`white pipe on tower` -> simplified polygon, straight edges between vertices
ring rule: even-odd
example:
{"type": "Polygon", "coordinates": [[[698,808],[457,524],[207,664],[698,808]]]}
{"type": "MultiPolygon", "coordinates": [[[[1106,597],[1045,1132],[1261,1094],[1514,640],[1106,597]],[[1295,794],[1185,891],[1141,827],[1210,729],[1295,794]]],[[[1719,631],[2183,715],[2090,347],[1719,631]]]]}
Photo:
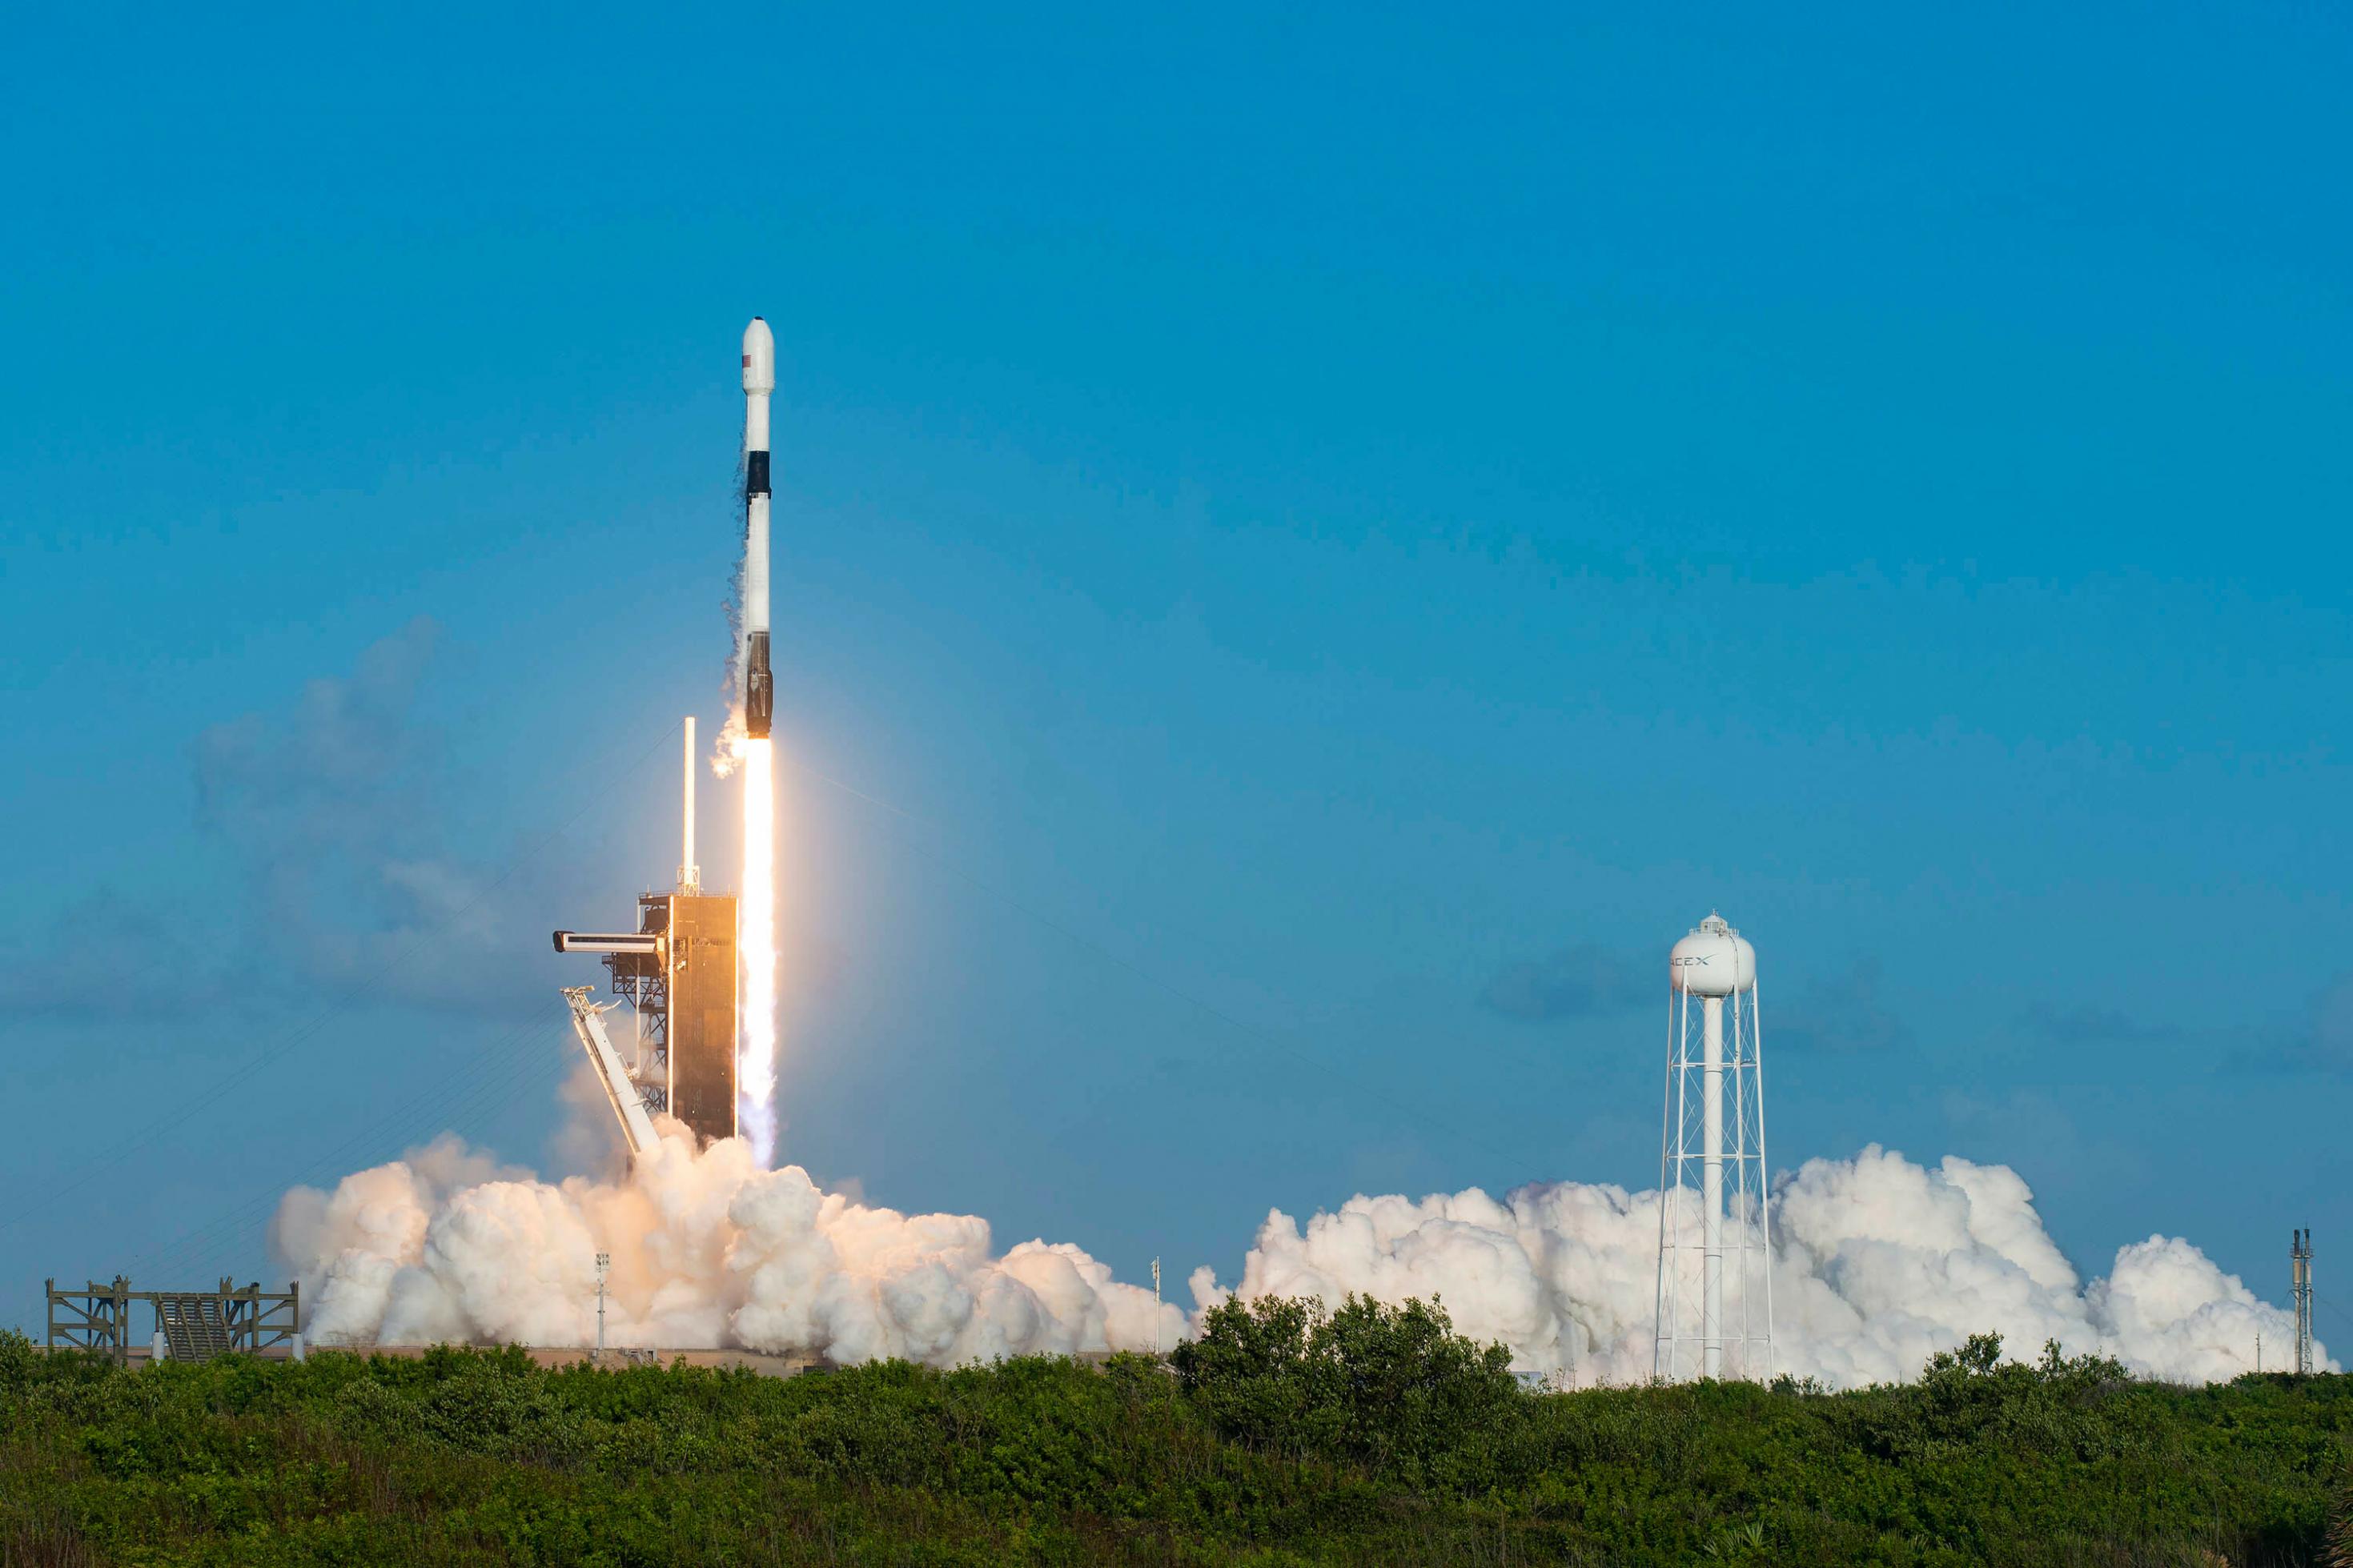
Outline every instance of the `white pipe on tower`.
{"type": "Polygon", "coordinates": [[[695,717],[689,715],[684,718],[682,754],[682,825],[681,857],[677,878],[677,889],[681,894],[694,895],[700,892],[699,867],[695,858],[696,767],[695,717]]]}
{"type": "Polygon", "coordinates": [[[1723,998],[1710,994],[1704,998],[1702,1089],[1703,1140],[1702,1161],[1703,1267],[1702,1338],[1703,1342],[1703,1376],[1714,1379],[1722,1373],[1724,1310],[1723,1165],[1724,1162],[1723,1088],[1724,1067],[1723,998]]]}

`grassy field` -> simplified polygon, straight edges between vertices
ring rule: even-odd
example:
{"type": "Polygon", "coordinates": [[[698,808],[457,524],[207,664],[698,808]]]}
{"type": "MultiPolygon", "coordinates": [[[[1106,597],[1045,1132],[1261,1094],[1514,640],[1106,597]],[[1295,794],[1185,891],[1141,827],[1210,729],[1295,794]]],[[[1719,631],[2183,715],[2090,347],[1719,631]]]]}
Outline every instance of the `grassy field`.
{"type": "Polygon", "coordinates": [[[1451,1335],[1440,1312],[1266,1303],[1229,1310],[1168,1366],[1121,1357],[1103,1369],[1038,1359],[942,1373],[897,1363],[790,1379],[686,1368],[540,1369],[520,1352],[442,1351],[404,1360],[320,1352],[305,1363],[225,1360],[129,1372],[0,1335],[0,1559],[8,1563],[1507,1563],[2287,1564],[2327,1562],[2327,1538],[2353,1445],[2353,1379],[2264,1377],[2194,1390],[2136,1383],[2097,1360],[2005,1362],[1989,1340],[1932,1363],[1918,1384],[1842,1394],[1726,1384],[1528,1395],[1514,1386],[1499,1356],[1451,1335]]]}

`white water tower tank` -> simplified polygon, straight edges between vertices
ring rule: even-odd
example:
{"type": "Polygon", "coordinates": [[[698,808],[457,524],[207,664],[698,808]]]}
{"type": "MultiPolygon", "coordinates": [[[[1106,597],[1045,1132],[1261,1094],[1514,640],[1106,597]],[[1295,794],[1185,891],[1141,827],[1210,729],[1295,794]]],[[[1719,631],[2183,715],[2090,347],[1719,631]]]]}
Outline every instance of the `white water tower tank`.
{"type": "Polygon", "coordinates": [[[1671,954],[1671,987],[1695,996],[1723,998],[1752,989],[1756,979],[1756,956],[1754,947],[1717,914],[1712,913],[1672,948],[1671,954]]]}

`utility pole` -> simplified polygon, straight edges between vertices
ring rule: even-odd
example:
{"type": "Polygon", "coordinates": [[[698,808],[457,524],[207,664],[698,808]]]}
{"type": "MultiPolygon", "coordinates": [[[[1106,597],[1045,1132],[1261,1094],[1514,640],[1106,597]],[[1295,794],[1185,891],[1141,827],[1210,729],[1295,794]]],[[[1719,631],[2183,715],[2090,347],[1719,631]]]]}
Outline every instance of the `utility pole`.
{"type": "Polygon", "coordinates": [[[2292,1273],[2295,1321],[2295,1371],[2300,1375],[2310,1375],[2314,1371],[2312,1312],[2313,1294],[2311,1269],[2312,1252],[2309,1228],[2292,1232],[2292,1273]]]}
{"type": "Polygon", "coordinates": [[[1155,1294],[1155,1310],[1153,1322],[1155,1340],[1154,1356],[1156,1360],[1162,1353],[1161,1327],[1162,1284],[1161,1279],[1161,1261],[1156,1256],[1152,1262],[1151,1269],[1155,1294]]]}
{"type": "Polygon", "coordinates": [[[610,1263],[609,1252],[598,1252],[596,1256],[597,1309],[597,1329],[596,1350],[597,1357],[601,1361],[606,1350],[606,1314],[607,1279],[610,1263]]]}

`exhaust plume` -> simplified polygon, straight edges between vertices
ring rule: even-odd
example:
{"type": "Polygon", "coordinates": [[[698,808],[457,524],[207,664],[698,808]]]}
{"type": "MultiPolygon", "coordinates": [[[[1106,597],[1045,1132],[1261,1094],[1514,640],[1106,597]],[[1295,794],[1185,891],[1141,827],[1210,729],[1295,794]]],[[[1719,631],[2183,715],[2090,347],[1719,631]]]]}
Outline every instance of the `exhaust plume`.
{"type": "Polygon", "coordinates": [[[743,742],[744,858],[739,907],[740,1035],[737,1049],[738,1120],[755,1166],[764,1170],[773,1163],[777,1131],[775,1103],[778,1008],[777,982],[776,811],[773,741],[764,739],[743,742]]]}
{"type": "MultiPolygon", "coordinates": [[[[2070,1353],[2109,1353],[2140,1375],[2186,1382],[2222,1381],[2253,1369],[2256,1336],[2284,1348],[2294,1323],[2185,1240],[2156,1235],[2121,1248],[2107,1276],[2084,1285],[2044,1229],[2027,1184],[2011,1169],[1948,1157],[1931,1169],[1873,1144],[1851,1160],[1813,1160],[1778,1180],[1774,1194],[1774,1333],[1778,1370],[1841,1388],[1913,1378],[1931,1353],[1956,1347],[1971,1333],[1999,1331],[2012,1355],[2031,1356],[2049,1339],[2070,1353]]],[[[1660,1194],[1599,1184],[1532,1184],[1497,1200],[1476,1189],[1420,1199],[1359,1196],[1302,1225],[1279,1210],[1267,1215],[1233,1293],[1241,1297],[1369,1295],[1389,1303],[1440,1295],[1461,1332],[1509,1345],[1517,1367],[1589,1384],[1644,1382],[1652,1369],[1660,1194]]],[[[1206,1268],[1190,1283],[1203,1310],[1226,1295],[1206,1268]]]]}
{"type": "Polygon", "coordinates": [[[310,1338],[321,1345],[487,1341],[573,1347],[595,1342],[594,1255],[612,1255],[607,1340],[617,1346],[669,1349],[715,1347],[825,1355],[844,1363],[894,1357],[945,1366],[1024,1354],[1147,1348],[1182,1337],[1185,1314],[1166,1304],[1155,1327],[1152,1291],[1114,1282],[1108,1268],[1076,1247],[1029,1241],[995,1254],[988,1223],[972,1216],[903,1214],[820,1191],[801,1168],[760,1169],[744,1139],[721,1140],[696,1152],[690,1135],[671,1122],[655,1155],[638,1161],[626,1182],[545,1181],[497,1164],[448,1135],[407,1158],[344,1178],[332,1194],[299,1187],[284,1197],[272,1225],[272,1250],[301,1278],[310,1338]]]}
{"type": "MultiPolygon", "coordinates": [[[[815,1353],[846,1363],[894,1356],[944,1367],[1004,1356],[1173,1346],[1225,1292],[1207,1267],[1194,1272],[1195,1317],[1124,1283],[1080,1247],[1032,1240],[997,1254],[985,1219],[902,1213],[822,1192],[799,1166],[763,1170],[742,1138],[700,1151],[673,1125],[657,1152],[620,1182],[541,1181],[445,1137],[403,1160],[348,1176],[331,1193],[299,1187],[283,1198],[272,1227],[272,1250],[301,1279],[309,1334],[320,1345],[498,1341],[563,1346],[594,1342],[594,1254],[613,1255],[607,1339],[620,1346],[815,1353]]],[[[1948,1158],[1930,1169],[1873,1145],[1851,1160],[1812,1160],[1777,1184],[1775,1306],[1780,1370],[1841,1387],[1915,1377],[1929,1354],[1991,1329],[2020,1356],[2055,1338],[2068,1352],[2110,1353],[2140,1374],[2193,1383],[2253,1370],[2255,1333],[2285,1349],[2293,1323],[2183,1239],[2155,1236],[2120,1249],[2107,1275],[2084,1285],[2044,1230],[2026,1183],[2008,1168],[1948,1158]]],[[[1271,1211],[1244,1261],[1236,1295],[1441,1299],[1460,1331],[1508,1344],[1518,1367],[1586,1384],[1641,1382],[1650,1375],[1659,1196],[1600,1184],[1530,1184],[1496,1200],[1475,1189],[1422,1198],[1358,1196],[1304,1223],[1271,1211]]]]}

